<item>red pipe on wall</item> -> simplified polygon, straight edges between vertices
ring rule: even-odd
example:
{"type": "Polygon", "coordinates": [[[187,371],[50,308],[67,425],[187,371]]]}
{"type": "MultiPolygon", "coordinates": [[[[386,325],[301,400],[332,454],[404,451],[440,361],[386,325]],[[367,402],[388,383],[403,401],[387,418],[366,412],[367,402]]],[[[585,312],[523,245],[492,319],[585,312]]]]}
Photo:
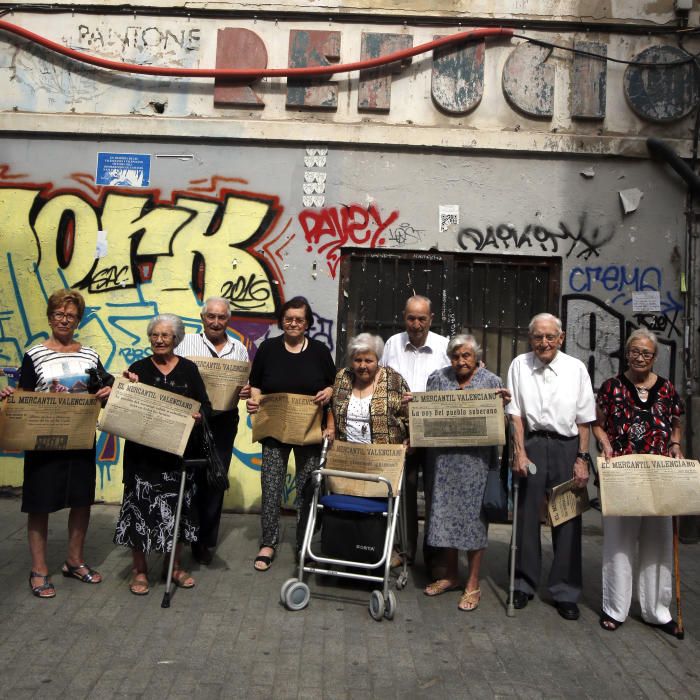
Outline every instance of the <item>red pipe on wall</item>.
{"type": "Polygon", "coordinates": [[[379,57],[351,63],[299,68],[260,69],[181,68],[149,66],[119,62],[80,52],[48,39],[17,25],[0,20],[0,29],[17,35],[41,45],[50,50],[75,60],[110,70],[139,74],[175,77],[222,78],[249,82],[266,77],[308,78],[373,68],[403,60],[441,47],[481,40],[490,37],[512,37],[514,30],[503,28],[483,28],[458,33],[379,57]]]}

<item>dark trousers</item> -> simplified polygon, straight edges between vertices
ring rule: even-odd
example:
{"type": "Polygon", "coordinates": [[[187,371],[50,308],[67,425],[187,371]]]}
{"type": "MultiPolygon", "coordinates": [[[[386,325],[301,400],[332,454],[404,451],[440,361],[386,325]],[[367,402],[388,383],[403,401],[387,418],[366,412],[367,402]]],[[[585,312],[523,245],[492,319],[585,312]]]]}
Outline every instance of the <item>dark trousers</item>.
{"type": "MultiPolygon", "coordinates": [[[[525,451],[537,467],[537,473],[520,479],[517,527],[517,545],[515,579],[515,589],[530,594],[536,593],[540,577],[541,563],[540,519],[546,492],[555,486],[571,479],[578,449],[578,437],[566,440],[560,440],[533,434],[525,439],[525,451]]],[[[553,551],[553,561],[548,580],[548,591],[554,600],[560,602],[577,602],[580,596],[582,584],[582,522],[579,516],[552,529],[553,551]]]]}
{"type": "MultiPolygon", "coordinates": [[[[217,543],[224,496],[224,491],[212,488],[207,482],[206,469],[197,469],[196,474],[196,490],[195,505],[199,519],[199,536],[197,544],[209,548],[215,547],[217,543]]],[[[237,430],[239,415],[237,410],[218,413],[209,419],[209,425],[213,435],[217,452],[222,464],[228,466],[231,460],[233,445],[237,430]]]]}
{"type": "Polygon", "coordinates": [[[418,494],[418,479],[419,473],[422,469],[425,503],[424,536],[422,546],[425,565],[429,569],[435,557],[440,553],[440,548],[432,547],[427,544],[427,525],[429,521],[430,509],[432,497],[433,473],[428,463],[428,454],[426,448],[414,448],[413,452],[406,457],[405,470],[405,480],[403,498],[403,505],[405,509],[407,529],[407,541],[404,545],[409,561],[414,560],[417,549],[418,531],[418,510],[417,506],[418,494]]]}

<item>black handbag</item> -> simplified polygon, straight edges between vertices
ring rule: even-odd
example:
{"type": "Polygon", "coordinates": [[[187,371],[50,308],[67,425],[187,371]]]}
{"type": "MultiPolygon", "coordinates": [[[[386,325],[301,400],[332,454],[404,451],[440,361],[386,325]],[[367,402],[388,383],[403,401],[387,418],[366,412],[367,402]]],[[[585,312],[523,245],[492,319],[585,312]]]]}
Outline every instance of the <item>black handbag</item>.
{"type": "Polygon", "coordinates": [[[483,503],[484,514],[488,522],[497,523],[508,523],[509,507],[507,487],[508,480],[510,447],[512,438],[509,431],[506,431],[506,441],[503,447],[500,464],[492,466],[488,471],[483,503]]]}
{"type": "Polygon", "coordinates": [[[224,465],[219,457],[214,438],[205,416],[202,413],[201,427],[201,443],[203,455],[207,461],[206,474],[208,485],[217,490],[228,490],[230,486],[228,475],[228,465],[224,465]]]}

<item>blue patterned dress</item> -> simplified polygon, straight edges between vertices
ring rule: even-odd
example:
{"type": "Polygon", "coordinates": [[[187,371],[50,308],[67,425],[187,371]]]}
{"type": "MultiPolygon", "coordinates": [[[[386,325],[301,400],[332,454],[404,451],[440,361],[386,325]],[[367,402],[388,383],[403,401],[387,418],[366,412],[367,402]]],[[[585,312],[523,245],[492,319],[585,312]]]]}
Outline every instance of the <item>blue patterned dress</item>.
{"type": "MultiPolygon", "coordinates": [[[[428,542],[430,546],[471,550],[484,549],[487,545],[487,523],[482,512],[482,507],[488,468],[497,464],[498,452],[496,447],[429,448],[429,467],[434,471],[432,503],[428,528],[428,542]]],[[[451,366],[434,371],[427,380],[427,391],[447,391],[460,389],[454,370],[451,366]]],[[[503,388],[503,384],[498,376],[483,368],[477,368],[467,389],[503,388]]]]}

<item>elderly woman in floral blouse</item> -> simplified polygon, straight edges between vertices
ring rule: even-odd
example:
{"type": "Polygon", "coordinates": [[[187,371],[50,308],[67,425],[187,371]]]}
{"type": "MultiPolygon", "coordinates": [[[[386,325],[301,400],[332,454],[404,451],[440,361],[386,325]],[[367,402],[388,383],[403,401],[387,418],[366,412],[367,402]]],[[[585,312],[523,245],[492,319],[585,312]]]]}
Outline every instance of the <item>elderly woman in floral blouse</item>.
{"type": "Polygon", "coordinates": [[[359,443],[406,443],[408,439],[408,416],[406,398],[410,390],[402,376],[392,368],[378,366],[383,353],[384,343],[381,337],[367,333],[361,333],[349,341],[347,353],[350,365],[337,373],[333,389],[332,410],[337,436],[340,440],[359,443]]]}

